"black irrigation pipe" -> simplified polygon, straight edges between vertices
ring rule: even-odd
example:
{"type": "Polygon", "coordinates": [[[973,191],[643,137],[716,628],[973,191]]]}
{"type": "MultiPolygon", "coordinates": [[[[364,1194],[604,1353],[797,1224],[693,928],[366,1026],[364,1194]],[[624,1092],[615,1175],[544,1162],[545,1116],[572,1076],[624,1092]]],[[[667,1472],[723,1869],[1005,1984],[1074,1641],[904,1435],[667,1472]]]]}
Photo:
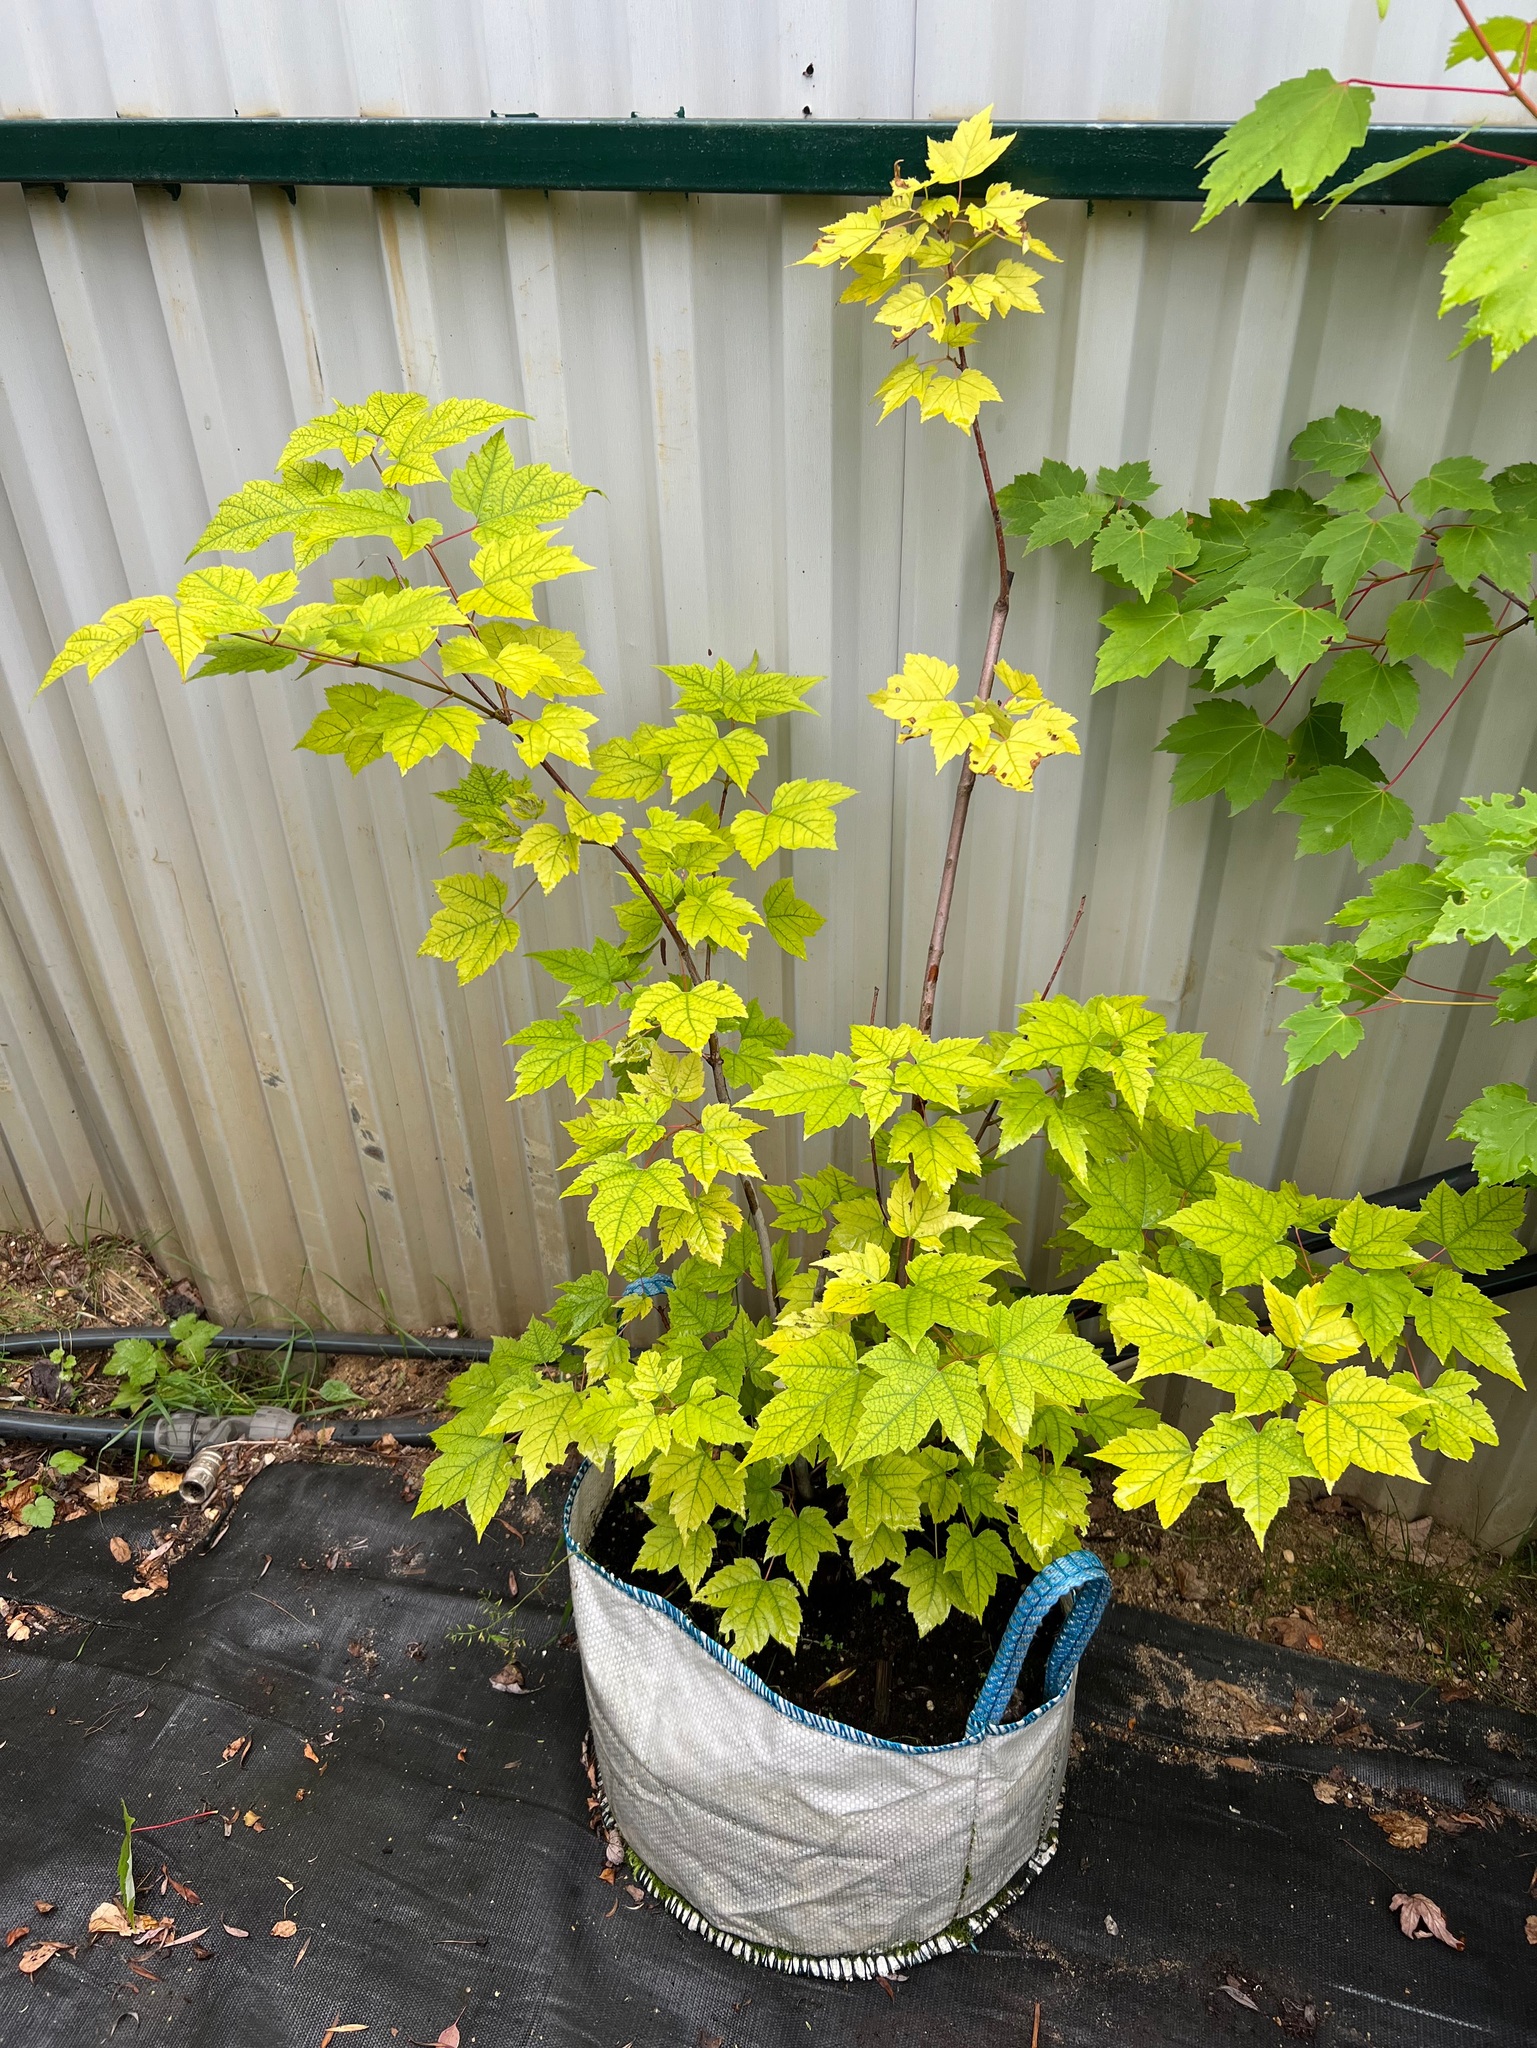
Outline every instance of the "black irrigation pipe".
{"type": "MultiPolygon", "coordinates": [[[[55,190],[62,201],[72,184],[116,183],[163,188],[176,200],[184,183],[280,187],[294,203],[299,185],[405,190],[418,200],[422,188],[834,195],[883,193],[897,163],[921,171],[930,132],[944,132],[947,121],[689,119],[680,107],[677,118],[546,119],[523,113],[485,119],[332,118],[0,119],[0,180],[55,190]]],[[[993,172],[1052,199],[1198,202],[1203,159],[1221,137],[1224,125],[1169,122],[1021,122],[1000,120],[994,126],[1018,135],[993,172]]],[[[1365,205],[1444,205],[1493,172],[1487,158],[1451,149],[1406,167],[1365,191],[1365,205]]],[[[1342,178],[1459,135],[1457,128],[1379,123],[1340,169],[1342,178]]],[[[1500,150],[1537,160],[1537,133],[1501,125],[1492,132],[1500,150]]],[[[1255,194],[1260,201],[1285,202],[1278,180],[1255,194]]]]}
{"type": "MultiPolygon", "coordinates": [[[[419,1359],[471,1363],[488,1361],[492,1350],[491,1341],[468,1338],[442,1338],[271,1328],[229,1328],[221,1330],[209,1345],[212,1349],[307,1353],[325,1356],[382,1358],[400,1360],[419,1359]]],[[[120,1341],[138,1339],[158,1344],[175,1342],[167,1326],[140,1325],[119,1327],[103,1326],[0,1336],[0,1356],[47,1356],[56,1348],[72,1354],[112,1349],[120,1341]]]]}
{"type": "MultiPolygon", "coordinates": [[[[156,1442],[156,1431],[163,1418],[151,1413],[128,1418],[98,1415],[81,1415],[0,1408],[0,1439],[33,1441],[148,1454],[162,1447],[156,1442]]],[[[297,1429],[308,1434],[329,1429],[328,1444],[342,1447],[371,1445],[388,1436],[404,1447],[426,1446],[443,1421],[415,1416],[350,1418],[298,1418],[297,1429]]]]}

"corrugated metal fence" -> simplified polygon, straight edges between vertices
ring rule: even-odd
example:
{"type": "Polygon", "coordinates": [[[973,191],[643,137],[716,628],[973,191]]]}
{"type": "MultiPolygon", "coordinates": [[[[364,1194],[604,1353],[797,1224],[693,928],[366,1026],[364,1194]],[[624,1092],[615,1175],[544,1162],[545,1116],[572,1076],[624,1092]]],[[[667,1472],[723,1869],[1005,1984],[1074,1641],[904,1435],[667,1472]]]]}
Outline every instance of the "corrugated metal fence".
{"type": "MultiPolygon", "coordinates": [[[[320,685],[253,677],[181,686],[156,654],[34,700],[35,681],[67,629],[132,591],[168,587],[214,500],[269,465],[295,419],[380,385],[495,396],[535,415],[514,441],[602,486],[573,529],[593,574],[557,585],[549,615],[581,635],[609,692],[605,728],[664,710],[655,664],[719,652],[828,676],[775,765],[854,783],[840,860],[802,856],[796,882],[830,917],[807,967],[760,970],[803,1049],[830,1047],[851,1016],[912,1014],[950,791],[864,701],[911,647],[976,664],[987,610],[988,546],[968,443],[944,429],[874,423],[882,345],[824,273],[795,269],[827,209],[805,200],[314,190],[72,188],[68,198],[0,186],[0,806],[0,1192],[16,1216],[55,1229],[101,1197],[120,1224],[174,1244],[225,1309],[315,1308],[354,1323],[382,1290],[404,1323],[519,1324],[582,1250],[555,1191],[561,1133],[544,1109],[510,1110],[506,1035],[549,1003],[551,985],[519,962],[461,995],[448,971],[415,958],[446,831],[430,782],[293,754],[320,685]]],[[[173,12],[39,2],[0,24],[7,114],[451,112],[787,114],[853,115],[946,115],[985,100],[1038,117],[1231,116],[1270,80],[1313,61],[1436,73],[1444,9],[1304,9],[1244,8],[917,6],[843,9],[704,8],[537,7],[233,5],[173,12]]],[[[1006,651],[1081,717],[1083,761],[1049,764],[1033,800],[979,790],[940,1009],[945,1029],[988,1029],[1046,979],[1082,895],[1089,908],[1059,985],[1139,991],[1249,1076],[1263,1115],[1243,1165],[1320,1190],[1382,1186],[1460,1157],[1444,1138],[1456,1110],[1489,1079],[1529,1080],[1529,1039],[1437,1010],[1379,1024],[1362,1054],[1284,1091],[1272,944],[1313,935],[1355,881],[1347,859],[1294,863],[1287,821],[1167,806],[1168,759],[1150,749],[1184,699],[1177,676],[1087,696],[1102,593],[1077,558],[1023,564],[1006,651]]],[[[1454,449],[1502,461],[1537,456],[1537,362],[1448,361],[1425,215],[1358,208],[1324,223],[1254,208],[1192,239],[1190,207],[1061,205],[1042,229],[1061,255],[1042,320],[1014,320],[985,356],[1008,401],[992,437],[1003,476],[1053,453],[1086,465],[1147,456],[1171,503],[1267,489],[1305,419],[1348,401],[1386,416],[1388,460],[1410,475],[1454,449]]],[[[1491,663],[1404,785],[1418,811],[1533,777],[1526,642],[1491,663]]],[[[1532,1512],[1533,1405],[1498,1395],[1503,1450],[1435,1478],[1437,1509],[1507,1538],[1532,1512]]],[[[526,905],[529,946],[591,935],[613,894],[595,871],[581,899],[526,905]]],[[[1038,1230],[1043,1186],[1028,1160],[1007,1177],[1019,1213],[1038,1230]]],[[[1537,1343],[1537,1306],[1518,1296],[1510,1321],[1520,1352],[1537,1343]]]]}

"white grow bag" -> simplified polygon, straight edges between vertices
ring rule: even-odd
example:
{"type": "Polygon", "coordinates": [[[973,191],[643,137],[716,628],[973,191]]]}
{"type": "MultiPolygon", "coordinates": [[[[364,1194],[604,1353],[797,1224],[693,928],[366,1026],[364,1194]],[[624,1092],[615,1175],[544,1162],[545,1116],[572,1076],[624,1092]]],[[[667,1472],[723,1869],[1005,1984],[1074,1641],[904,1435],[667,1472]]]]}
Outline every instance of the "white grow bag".
{"type": "Polygon", "coordinates": [[[795,1706],[661,1597],[621,1581],[594,1562],[587,1548],[612,1489],[610,1476],[590,1464],[579,1474],[564,1511],[573,1601],[593,1736],[605,1797],[642,1881],[689,1926],[730,1951],[787,1970],[850,1977],[890,1970],[966,1945],[1027,1886],[1052,1855],[1070,1742],[1076,1665],[1109,1601],[1111,1581],[1097,1558],[1083,1550],[1052,1564],[1022,1594],[961,1741],[925,1747],[889,1741],[795,1706]],[[1038,1626],[1064,1596],[1073,1602],[1047,1664],[1045,1703],[1017,1722],[999,1724],[1038,1626]]]}

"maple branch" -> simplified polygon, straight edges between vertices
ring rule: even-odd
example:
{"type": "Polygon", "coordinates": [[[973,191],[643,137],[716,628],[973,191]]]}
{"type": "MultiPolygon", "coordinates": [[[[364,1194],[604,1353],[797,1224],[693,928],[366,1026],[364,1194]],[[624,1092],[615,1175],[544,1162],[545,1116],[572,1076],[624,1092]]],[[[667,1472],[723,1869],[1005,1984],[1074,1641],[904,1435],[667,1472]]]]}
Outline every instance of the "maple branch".
{"type": "MultiPolygon", "coordinates": [[[[931,1027],[960,857],[976,774],[967,756],[962,765],[955,798],[926,962],[916,1027],[927,1036],[931,1027]]],[[[1003,524],[980,426],[974,423],[972,431],[988,501],[999,561],[999,590],[993,608],[976,697],[979,702],[989,700],[1009,609],[1012,572],[1008,569],[1003,524]]]]}
{"type": "Polygon", "coordinates": [[[1475,19],[1468,0],[1454,0],[1476,42],[1501,79],[1509,95],[1516,99],[1533,118],[1537,120],[1537,105],[1501,60],[1491,44],[1482,25],[1475,19]]]}

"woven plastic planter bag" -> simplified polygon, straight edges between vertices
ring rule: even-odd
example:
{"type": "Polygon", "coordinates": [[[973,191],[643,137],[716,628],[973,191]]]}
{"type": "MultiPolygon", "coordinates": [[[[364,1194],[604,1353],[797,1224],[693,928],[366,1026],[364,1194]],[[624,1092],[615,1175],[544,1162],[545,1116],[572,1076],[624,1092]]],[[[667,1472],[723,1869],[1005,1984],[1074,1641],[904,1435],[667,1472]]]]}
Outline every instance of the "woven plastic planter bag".
{"type": "Polygon", "coordinates": [[[564,1514],[574,1608],[596,1755],[605,1799],[641,1881],[690,1927],[734,1953],[785,1970],[848,1978],[891,1971],[964,1946],[1022,1891],[1052,1855],[1071,1735],[1076,1666],[1109,1601],[1111,1581],[1096,1557],[1081,1551],[1055,1562],[1023,1591],[961,1741],[925,1747],[885,1740],[789,1703],[661,1597],[625,1583],[594,1563],[587,1547],[612,1490],[610,1476],[589,1464],[573,1485],[564,1514]],[[1045,1703],[1018,1721],[1000,1724],[1036,1630],[1058,1602],[1070,1605],[1047,1664],[1045,1703]]]}

